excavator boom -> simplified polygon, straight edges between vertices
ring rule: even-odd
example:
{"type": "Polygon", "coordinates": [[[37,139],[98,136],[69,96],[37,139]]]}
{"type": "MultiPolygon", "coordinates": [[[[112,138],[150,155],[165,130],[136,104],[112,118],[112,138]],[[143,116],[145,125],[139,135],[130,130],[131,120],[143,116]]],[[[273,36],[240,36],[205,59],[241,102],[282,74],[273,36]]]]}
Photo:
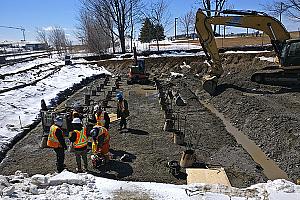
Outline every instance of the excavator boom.
{"type": "Polygon", "coordinates": [[[225,10],[221,12],[225,15],[231,15],[229,16],[219,16],[207,17],[202,9],[198,9],[196,16],[196,30],[199,36],[199,40],[211,66],[207,76],[204,77],[203,88],[211,94],[215,92],[217,84],[218,78],[222,75],[223,71],[222,65],[220,57],[211,24],[212,25],[221,25],[238,27],[255,29],[262,31],[269,36],[275,52],[280,62],[286,58],[283,55],[283,50],[285,49],[287,41],[291,38],[289,33],[280,21],[264,13],[252,11],[225,10]]]}

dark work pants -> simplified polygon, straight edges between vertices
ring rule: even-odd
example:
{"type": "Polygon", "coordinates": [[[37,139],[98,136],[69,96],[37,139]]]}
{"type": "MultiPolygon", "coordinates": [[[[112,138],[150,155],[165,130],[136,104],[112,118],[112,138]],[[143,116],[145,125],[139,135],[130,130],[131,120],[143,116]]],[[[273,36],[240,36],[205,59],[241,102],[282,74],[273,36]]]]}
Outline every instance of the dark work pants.
{"type": "Polygon", "coordinates": [[[54,148],[55,153],[56,151],[57,163],[56,161],[57,170],[59,173],[63,171],[64,169],[64,161],[65,157],[64,148],[54,148]]]}
{"type": "Polygon", "coordinates": [[[75,148],[75,154],[77,166],[78,170],[82,170],[81,163],[81,158],[82,158],[84,165],[85,170],[86,170],[88,166],[87,157],[87,152],[86,148],[85,150],[76,150],[75,148]]]}
{"type": "Polygon", "coordinates": [[[126,127],[127,125],[126,118],[125,117],[121,117],[120,122],[120,127],[121,129],[124,125],[124,128],[128,128],[126,127]]]}

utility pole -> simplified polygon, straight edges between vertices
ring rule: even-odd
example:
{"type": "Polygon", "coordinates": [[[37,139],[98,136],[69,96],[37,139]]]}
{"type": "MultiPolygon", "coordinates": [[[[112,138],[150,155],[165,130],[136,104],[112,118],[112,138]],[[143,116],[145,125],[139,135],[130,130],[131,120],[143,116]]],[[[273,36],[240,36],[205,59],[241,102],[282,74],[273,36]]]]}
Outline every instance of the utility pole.
{"type": "Polygon", "coordinates": [[[177,22],[178,18],[176,16],[175,21],[175,39],[174,37],[175,41],[177,36],[176,34],[177,22]]]}
{"type": "Polygon", "coordinates": [[[25,29],[23,27],[21,30],[23,33],[23,41],[27,40],[25,38],[25,29]]]}
{"type": "Polygon", "coordinates": [[[283,8],[283,2],[281,2],[280,5],[280,14],[279,18],[281,19],[279,19],[281,23],[282,18],[283,8]]]}

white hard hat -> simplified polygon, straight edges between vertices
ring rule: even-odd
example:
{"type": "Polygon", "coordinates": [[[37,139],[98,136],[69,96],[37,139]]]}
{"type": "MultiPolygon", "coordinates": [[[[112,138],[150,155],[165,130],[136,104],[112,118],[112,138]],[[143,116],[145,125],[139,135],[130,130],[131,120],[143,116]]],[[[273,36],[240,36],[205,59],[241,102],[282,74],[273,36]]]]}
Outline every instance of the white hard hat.
{"type": "Polygon", "coordinates": [[[94,107],[94,111],[97,111],[99,109],[99,105],[95,105],[94,107]]]}
{"type": "Polygon", "coordinates": [[[94,108],[94,112],[99,111],[97,110],[102,110],[102,107],[99,105],[95,105],[94,108]]]}
{"type": "Polygon", "coordinates": [[[60,116],[58,116],[54,119],[54,123],[58,126],[62,126],[63,124],[63,118],[60,116]]]}
{"type": "Polygon", "coordinates": [[[81,118],[75,118],[72,120],[72,124],[81,124],[82,123],[80,119],[81,118]]]}

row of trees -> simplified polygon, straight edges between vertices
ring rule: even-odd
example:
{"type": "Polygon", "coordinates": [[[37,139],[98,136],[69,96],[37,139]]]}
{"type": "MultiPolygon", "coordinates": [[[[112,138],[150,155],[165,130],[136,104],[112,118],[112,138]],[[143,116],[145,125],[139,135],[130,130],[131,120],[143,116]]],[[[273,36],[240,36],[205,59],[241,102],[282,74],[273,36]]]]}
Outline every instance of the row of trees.
{"type": "Polygon", "coordinates": [[[64,29],[60,27],[54,27],[49,30],[47,33],[45,29],[37,29],[37,40],[45,44],[48,50],[50,45],[60,54],[63,52],[67,52],[67,47],[73,46],[72,45],[71,41],[67,39],[64,29]]]}
{"type": "MultiPolygon", "coordinates": [[[[154,3],[150,3],[142,0],[81,0],[81,10],[78,19],[79,23],[77,36],[86,46],[91,52],[103,53],[110,47],[112,47],[114,54],[119,46],[122,53],[126,52],[126,47],[125,38],[131,38],[131,42],[130,47],[133,48],[133,39],[134,31],[138,24],[143,24],[140,30],[139,39],[143,42],[149,42],[153,40],[157,41],[158,50],[159,50],[158,41],[165,39],[165,31],[174,30],[174,25],[168,30],[168,25],[173,24],[170,16],[168,6],[168,0],[158,0],[154,3]]],[[[284,13],[296,19],[300,20],[300,0],[284,0],[280,1],[276,0],[264,6],[266,11],[273,15],[280,15],[284,13]]],[[[46,31],[38,30],[38,38],[47,44],[49,43],[54,46],[57,50],[65,49],[69,42],[65,36],[64,30],[57,26],[46,35],[46,31]]],[[[225,7],[225,4],[231,2],[228,0],[198,0],[197,5],[207,10],[207,16],[218,16],[225,7]]],[[[194,31],[196,9],[192,9],[183,16],[179,18],[179,26],[187,37],[194,31]]],[[[213,30],[216,32],[216,25],[213,30]]]]}
{"type": "Polygon", "coordinates": [[[79,37],[84,38],[84,42],[90,51],[99,52],[105,51],[108,47],[112,47],[114,53],[116,50],[116,46],[119,45],[122,53],[126,52],[126,46],[125,41],[126,37],[131,39],[131,43],[130,46],[132,51],[134,30],[137,25],[142,23],[146,26],[142,32],[147,32],[147,36],[143,37],[148,41],[154,39],[157,41],[164,39],[164,35],[165,25],[167,24],[168,18],[167,0],[158,0],[157,2],[146,5],[143,3],[148,3],[141,0],[81,0],[82,6],[79,18],[79,37]],[[143,9],[147,7],[147,10],[143,9]]]}

